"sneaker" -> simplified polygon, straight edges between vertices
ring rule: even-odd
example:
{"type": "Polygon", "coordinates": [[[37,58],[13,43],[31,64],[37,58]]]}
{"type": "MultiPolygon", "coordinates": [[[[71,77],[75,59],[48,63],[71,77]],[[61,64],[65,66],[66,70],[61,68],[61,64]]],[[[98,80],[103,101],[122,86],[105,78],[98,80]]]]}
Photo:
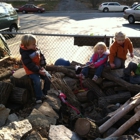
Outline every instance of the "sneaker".
{"type": "Polygon", "coordinates": [[[75,67],[76,72],[75,70],[75,72],[77,75],[81,73],[82,69],[82,67],[78,65],[75,67]]]}
{"type": "Polygon", "coordinates": [[[94,76],[92,79],[93,81],[97,81],[98,77],[99,76],[95,75],[94,76]]]}
{"type": "Polygon", "coordinates": [[[37,105],[38,104],[42,103],[42,100],[36,100],[37,105]]]}

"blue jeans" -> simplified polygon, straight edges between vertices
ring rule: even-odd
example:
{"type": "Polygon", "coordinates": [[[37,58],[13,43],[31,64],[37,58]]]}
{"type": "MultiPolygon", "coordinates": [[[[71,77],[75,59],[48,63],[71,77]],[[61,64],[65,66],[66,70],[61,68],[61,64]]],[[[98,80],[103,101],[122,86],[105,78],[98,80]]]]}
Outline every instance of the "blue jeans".
{"type": "Polygon", "coordinates": [[[48,90],[50,89],[50,80],[46,77],[48,76],[45,76],[37,74],[30,74],[29,76],[32,80],[34,85],[35,95],[36,95],[36,99],[39,100],[42,98],[43,94],[45,94],[46,95],[48,90]],[[42,92],[41,85],[41,81],[39,80],[43,79],[44,81],[44,85],[43,90],[42,92]]]}
{"type": "Polygon", "coordinates": [[[136,75],[134,76],[130,76],[129,81],[130,83],[135,84],[140,84],[140,75],[136,75]]]}
{"type": "MultiPolygon", "coordinates": [[[[95,69],[95,76],[96,74],[99,78],[101,76],[104,66],[105,65],[101,65],[95,69]]],[[[84,69],[83,67],[82,73],[86,78],[88,76],[89,68],[89,67],[85,67],[84,69]]]]}
{"type": "Polygon", "coordinates": [[[96,75],[99,77],[101,77],[102,72],[104,67],[104,65],[100,65],[97,69],[96,67],[95,74],[96,75]]]}

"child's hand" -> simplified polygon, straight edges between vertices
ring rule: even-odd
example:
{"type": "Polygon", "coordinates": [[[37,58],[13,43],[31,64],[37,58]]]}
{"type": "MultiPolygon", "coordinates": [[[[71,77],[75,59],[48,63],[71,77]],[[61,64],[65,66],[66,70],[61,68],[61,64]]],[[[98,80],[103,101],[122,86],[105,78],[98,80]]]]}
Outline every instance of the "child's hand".
{"type": "Polygon", "coordinates": [[[52,77],[49,73],[48,71],[47,71],[42,67],[39,72],[40,74],[46,76],[50,78],[52,77]]]}
{"type": "Polygon", "coordinates": [[[132,53],[130,53],[130,57],[133,58],[134,56],[134,54],[132,53]]]}
{"type": "Polygon", "coordinates": [[[45,70],[44,67],[41,67],[40,71],[41,69],[42,71],[45,70]]]}
{"type": "Polygon", "coordinates": [[[36,54],[40,55],[40,50],[38,50],[37,49],[36,54]]]}
{"type": "Polygon", "coordinates": [[[46,73],[47,77],[51,78],[52,77],[48,71],[46,71],[46,73]]]}
{"type": "Polygon", "coordinates": [[[114,63],[110,63],[110,67],[113,68],[115,68],[115,64],[114,63]]]}
{"type": "Polygon", "coordinates": [[[43,68],[42,67],[39,71],[39,75],[40,74],[45,76],[45,72],[43,68]]]}
{"type": "Polygon", "coordinates": [[[88,67],[92,68],[95,68],[94,64],[92,64],[88,67]]]}

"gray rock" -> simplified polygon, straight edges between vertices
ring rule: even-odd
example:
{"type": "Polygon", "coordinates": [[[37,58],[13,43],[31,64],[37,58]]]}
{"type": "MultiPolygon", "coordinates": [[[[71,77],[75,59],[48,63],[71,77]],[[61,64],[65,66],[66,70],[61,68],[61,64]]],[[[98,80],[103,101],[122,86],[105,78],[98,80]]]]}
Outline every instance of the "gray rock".
{"type": "Polygon", "coordinates": [[[57,119],[59,118],[58,114],[56,113],[48,103],[44,101],[41,105],[39,104],[35,106],[36,109],[46,116],[49,117],[57,119]]]}
{"type": "Polygon", "coordinates": [[[37,132],[33,130],[26,138],[26,140],[49,140],[46,138],[42,138],[42,136],[37,132]]]}
{"type": "Polygon", "coordinates": [[[67,128],[63,125],[51,125],[49,131],[49,139],[52,140],[81,140],[81,138],[74,132],[73,132],[67,128]]]}
{"type": "Polygon", "coordinates": [[[39,111],[37,109],[33,109],[31,113],[27,118],[32,125],[32,126],[36,128],[36,127],[40,128],[38,127],[46,128],[50,128],[48,127],[52,124],[56,124],[56,119],[48,117],[47,117],[39,111]]]}
{"type": "Polygon", "coordinates": [[[6,106],[2,105],[1,104],[0,111],[0,127],[4,125],[5,124],[10,112],[10,109],[4,107],[6,106]]]}
{"type": "Polygon", "coordinates": [[[17,121],[19,121],[18,116],[14,113],[12,114],[10,114],[7,119],[6,125],[7,125],[12,122],[17,121]]]}
{"type": "Polygon", "coordinates": [[[58,111],[59,110],[61,106],[61,102],[57,95],[55,94],[50,94],[46,96],[47,98],[45,101],[54,109],[58,111]]]}
{"type": "Polygon", "coordinates": [[[0,105],[0,110],[3,110],[5,107],[5,105],[1,104],[0,105]]]}
{"type": "Polygon", "coordinates": [[[17,122],[13,122],[8,125],[8,126],[0,128],[0,140],[20,140],[22,136],[28,132],[32,129],[32,126],[26,118],[25,120],[17,122]]]}

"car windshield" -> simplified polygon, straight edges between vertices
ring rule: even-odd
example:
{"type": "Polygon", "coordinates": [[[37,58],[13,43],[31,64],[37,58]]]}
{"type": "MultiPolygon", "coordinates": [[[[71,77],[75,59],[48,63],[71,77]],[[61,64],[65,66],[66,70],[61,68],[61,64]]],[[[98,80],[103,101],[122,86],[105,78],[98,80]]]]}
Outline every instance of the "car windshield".
{"type": "Polygon", "coordinates": [[[118,3],[114,3],[115,6],[120,6],[120,4],[118,3]]]}
{"type": "Polygon", "coordinates": [[[135,10],[140,10],[140,5],[136,7],[135,10]]]}
{"type": "Polygon", "coordinates": [[[34,8],[38,8],[40,7],[34,6],[34,8]]]}
{"type": "Polygon", "coordinates": [[[27,7],[25,6],[27,5],[23,5],[23,6],[20,7],[22,8],[27,7]]]}
{"type": "Polygon", "coordinates": [[[0,14],[2,14],[7,12],[5,8],[1,6],[0,7],[0,14]]]}
{"type": "Polygon", "coordinates": [[[120,6],[120,4],[118,3],[111,3],[107,4],[110,5],[113,6],[111,5],[116,6],[120,6]]]}
{"type": "Polygon", "coordinates": [[[10,5],[6,5],[7,10],[8,8],[8,12],[10,15],[14,15],[16,12],[14,8],[10,5]]]}
{"type": "Polygon", "coordinates": [[[102,3],[102,5],[108,5],[108,3],[102,3]]]}

